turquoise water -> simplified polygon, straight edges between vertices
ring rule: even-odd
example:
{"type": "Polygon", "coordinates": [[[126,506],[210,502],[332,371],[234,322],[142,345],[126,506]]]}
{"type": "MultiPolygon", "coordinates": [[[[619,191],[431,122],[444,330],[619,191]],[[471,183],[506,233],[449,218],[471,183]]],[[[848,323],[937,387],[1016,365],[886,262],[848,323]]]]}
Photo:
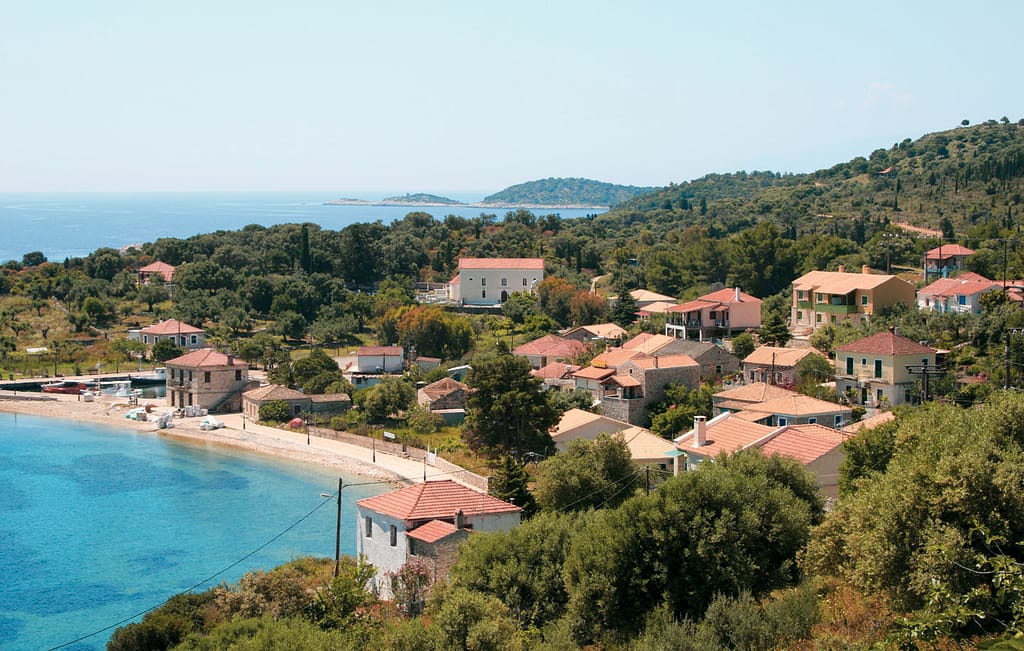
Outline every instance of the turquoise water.
{"type": "MultiPolygon", "coordinates": [[[[319,495],[337,490],[338,473],[325,469],[283,462],[222,448],[182,444],[133,430],[0,413],[0,649],[42,649],[62,645],[141,612],[223,570],[294,525],[290,531],[224,573],[196,588],[201,591],[225,581],[233,582],[250,569],[269,568],[301,555],[334,556],[336,503],[319,495]]],[[[343,493],[342,554],[355,551],[354,501],[389,489],[383,484],[346,487],[343,493]]],[[[113,628],[64,648],[103,649],[113,628]]],[[[344,476],[345,484],[369,481],[355,476],[344,476]]]]}
{"type": "MultiPolygon", "coordinates": [[[[237,230],[251,224],[266,226],[288,223],[315,223],[326,229],[339,230],[354,223],[381,221],[386,224],[413,211],[426,212],[441,220],[448,214],[471,218],[487,212],[502,218],[507,211],[462,207],[337,206],[323,203],[341,197],[353,197],[377,201],[387,195],[356,192],[308,193],[265,192],[253,193],[0,193],[0,223],[5,233],[0,242],[0,263],[11,259],[20,261],[26,252],[40,251],[51,261],[60,262],[69,257],[83,257],[101,247],[119,248],[131,244],[151,242],[162,237],[184,238],[220,230],[237,230]]],[[[564,218],[580,217],[598,211],[573,209],[535,210],[536,214],[558,213],[564,218]]],[[[453,193],[448,196],[461,201],[479,200],[482,196],[471,197],[453,193]]]]}

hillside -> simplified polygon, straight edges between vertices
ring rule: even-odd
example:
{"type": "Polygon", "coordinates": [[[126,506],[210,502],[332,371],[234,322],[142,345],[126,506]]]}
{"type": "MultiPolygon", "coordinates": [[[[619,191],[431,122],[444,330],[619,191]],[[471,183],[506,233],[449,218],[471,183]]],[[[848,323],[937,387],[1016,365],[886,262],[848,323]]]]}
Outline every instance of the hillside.
{"type": "Polygon", "coordinates": [[[656,188],[646,187],[626,186],[579,178],[549,178],[514,185],[484,198],[481,204],[506,205],[529,205],[562,206],[578,205],[593,206],[614,206],[634,197],[653,191],[656,188]]]}
{"type": "Polygon", "coordinates": [[[916,140],[908,138],[892,146],[810,174],[787,174],[763,171],[712,174],[687,182],[671,185],[625,202],[603,217],[613,222],[672,222],[675,226],[706,225],[715,232],[734,232],[764,218],[773,221],[792,236],[825,230],[851,238],[858,221],[892,221],[939,229],[946,220],[958,233],[991,221],[1011,223],[1021,199],[1021,181],[1024,176],[1024,121],[1013,123],[1005,118],[926,135],[916,140]]]}

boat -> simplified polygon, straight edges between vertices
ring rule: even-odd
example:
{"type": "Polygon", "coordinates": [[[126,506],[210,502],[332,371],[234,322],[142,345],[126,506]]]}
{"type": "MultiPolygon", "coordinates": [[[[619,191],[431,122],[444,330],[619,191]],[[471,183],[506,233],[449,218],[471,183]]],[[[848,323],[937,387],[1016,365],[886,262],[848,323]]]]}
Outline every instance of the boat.
{"type": "Polygon", "coordinates": [[[142,392],[131,388],[131,382],[126,379],[121,381],[107,382],[100,382],[99,385],[101,393],[108,396],[117,397],[130,397],[142,392]]]}
{"type": "Polygon", "coordinates": [[[76,395],[80,394],[81,392],[90,388],[88,384],[75,381],[65,380],[45,384],[41,386],[41,391],[47,393],[54,393],[76,395]]]}
{"type": "Polygon", "coordinates": [[[153,372],[128,375],[131,382],[137,385],[164,384],[166,381],[167,376],[165,367],[154,368],[153,372]]]}

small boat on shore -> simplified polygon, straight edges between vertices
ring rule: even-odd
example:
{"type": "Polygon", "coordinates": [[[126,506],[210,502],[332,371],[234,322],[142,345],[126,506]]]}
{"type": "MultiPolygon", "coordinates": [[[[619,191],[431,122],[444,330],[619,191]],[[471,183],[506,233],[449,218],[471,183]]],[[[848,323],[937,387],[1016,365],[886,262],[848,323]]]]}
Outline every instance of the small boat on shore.
{"type": "Polygon", "coordinates": [[[54,393],[76,395],[80,394],[81,392],[90,388],[90,385],[79,382],[66,380],[45,384],[40,387],[40,390],[45,393],[54,393]]]}
{"type": "Polygon", "coordinates": [[[166,382],[166,367],[159,367],[148,373],[133,374],[129,375],[129,379],[136,385],[163,384],[166,382]]]}

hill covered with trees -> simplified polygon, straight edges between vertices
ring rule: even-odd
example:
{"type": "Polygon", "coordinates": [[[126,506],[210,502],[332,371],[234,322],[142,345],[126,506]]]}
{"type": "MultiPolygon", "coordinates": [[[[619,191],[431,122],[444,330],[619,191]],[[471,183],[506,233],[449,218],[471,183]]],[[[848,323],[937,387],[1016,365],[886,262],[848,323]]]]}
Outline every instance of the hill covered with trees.
{"type": "Polygon", "coordinates": [[[481,203],[498,205],[589,206],[614,206],[627,200],[652,191],[656,188],[619,185],[582,178],[550,178],[532,181],[511,186],[497,193],[485,197],[481,203]]]}

